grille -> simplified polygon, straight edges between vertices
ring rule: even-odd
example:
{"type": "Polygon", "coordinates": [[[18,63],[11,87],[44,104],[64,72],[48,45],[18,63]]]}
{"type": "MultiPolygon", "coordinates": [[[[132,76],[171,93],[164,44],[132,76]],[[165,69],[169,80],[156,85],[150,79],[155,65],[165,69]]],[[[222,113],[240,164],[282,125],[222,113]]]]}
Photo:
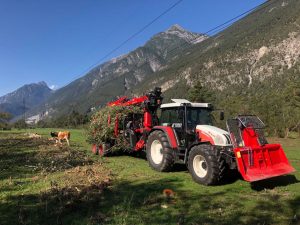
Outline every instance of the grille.
{"type": "Polygon", "coordinates": [[[225,137],[227,141],[227,144],[231,144],[230,135],[226,134],[224,134],[225,137]]]}

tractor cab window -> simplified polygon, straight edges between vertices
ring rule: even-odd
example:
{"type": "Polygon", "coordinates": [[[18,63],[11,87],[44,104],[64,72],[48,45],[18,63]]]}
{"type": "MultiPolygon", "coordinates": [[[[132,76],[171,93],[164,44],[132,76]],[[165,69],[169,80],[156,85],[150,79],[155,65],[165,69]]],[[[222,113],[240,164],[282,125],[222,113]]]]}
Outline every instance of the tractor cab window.
{"type": "Polygon", "coordinates": [[[187,110],[187,123],[188,127],[193,128],[197,126],[198,125],[212,125],[212,118],[211,111],[213,111],[209,108],[192,107],[188,107],[187,110]]]}
{"type": "Polygon", "coordinates": [[[161,110],[160,124],[166,126],[170,126],[170,125],[178,127],[178,126],[182,126],[182,117],[180,117],[179,113],[180,109],[178,108],[165,108],[161,110]]]}

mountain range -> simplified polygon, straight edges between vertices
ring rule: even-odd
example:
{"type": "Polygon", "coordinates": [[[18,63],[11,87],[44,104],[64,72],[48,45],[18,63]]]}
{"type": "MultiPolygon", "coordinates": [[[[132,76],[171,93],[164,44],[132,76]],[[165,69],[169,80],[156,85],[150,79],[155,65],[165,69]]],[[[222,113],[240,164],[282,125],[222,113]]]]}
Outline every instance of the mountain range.
{"type": "Polygon", "coordinates": [[[104,104],[118,95],[122,95],[126,94],[126,89],[132,91],[145,80],[149,78],[154,74],[164,69],[173,61],[177,59],[182,51],[188,47],[193,46],[209,38],[205,35],[199,34],[187,31],[178,25],[174,25],[168,29],[154,36],[142,46],[129,53],[110,60],[94,68],[84,76],[72,82],[66,86],[54,92],[47,100],[47,108],[42,108],[46,105],[41,106],[30,112],[32,114],[36,114],[42,111],[46,111],[53,116],[65,114],[75,110],[84,113],[91,108],[104,104]]]}
{"type": "Polygon", "coordinates": [[[31,109],[38,106],[46,101],[47,99],[53,92],[47,85],[44,81],[36,83],[28,84],[27,84],[21,87],[15,91],[0,97],[0,112],[8,112],[13,115],[11,116],[17,117],[27,112],[31,109]]]}
{"type": "Polygon", "coordinates": [[[294,106],[300,96],[300,1],[294,0],[271,0],[266,2],[257,9],[227,28],[211,37],[187,31],[178,25],[173,26],[167,30],[154,36],[143,46],[125,55],[116,58],[97,66],[85,75],[51,94],[43,106],[39,106],[29,112],[33,115],[46,110],[51,117],[69,113],[74,110],[84,113],[92,107],[103,105],[118,95],[141,95],[156,86],[162,87],[166,102],[171,98],[187,98],[187,90],[198,83],[215,93],[215,104],[226,111],[230,115],[235,115],[239,113],[255,113],[261,115],[268,124],[286,124],[293,123],[300,127],[298,112],[294,106]],[[290,120],[292,114],[296,114],[291,122],[290,120]]]}

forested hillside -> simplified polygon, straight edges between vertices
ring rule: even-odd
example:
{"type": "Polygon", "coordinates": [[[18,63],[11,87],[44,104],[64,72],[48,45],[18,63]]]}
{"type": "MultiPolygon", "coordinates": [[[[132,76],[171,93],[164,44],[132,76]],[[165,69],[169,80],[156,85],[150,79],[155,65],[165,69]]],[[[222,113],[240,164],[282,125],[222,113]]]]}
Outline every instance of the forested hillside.
{"type": "Polygon", "coordinates": [[[285,136],[291,130],[299,131],[300,127],[300,16],[300,2],[296,0],[273,0],[265,3],[261,8],[247,16],[222,32],[187,50],[182,57],[173,63],[165,70],[155,74],[138,89],[136,93],[141,93],[155,85],[160,86],[165,90],[166,101],[171,97],[187,97],[187,89],[199,83],[214,95],[213,99],[217,108],[223,108],[229,117],[242,113],[257,114],[262,117],[271,132],[278,135],[285,136]]]}
{"type": "Polygon", "coordinates": [[[93,107],[97,107],[104,104],[119,95],[123,95],[125,91],[125,87],[129,90],[131,90],[145,80],[157,72],[165,69],[167,65],[178,57],[182,50],[201,42],[208,36],[187,31],[178,25],[173,25],[168,29],[153,36],[144,46],[140,47],[129,53],[110,60],[94,68],[84,76],[74,81],[62,88],[56,91],[49,99],[43,107],[39,107],[29,112],[31,115],[38,114],[42,111],[47,111],[50,116],[55,117],[70,113],[75,110],[81,113],[85,113],[93,107]]]}
{"type": "Polygon", "coordinates": [[[125,95],[130,96],[143,94],[157,86],[162,87],[166,102],[172,98],[179,98],[192,97],[188,90],[193,90],[194,95],[211,97],[202,99],[214,103],[216,108],[224,109],[227,117],[234,116],[238,114],[258,114],[267,125],[269,133],[281,136],[287,136],[291,130],[300,132],[300,16],[300,2],[296,0],[270,0],[248,15],[221,32],[211,37],[186,31],[177,25],[154,36],[143,46],[131,52],[96,67],[83,77],[60,89],[45,104],[46,108],[39,108],[32,112],[37,114],[41,111],[47,111],[51,115],[55,117],[69,114],[75,111],[85,114],[93,107],[101,107],[116,96],[125,95]]]}

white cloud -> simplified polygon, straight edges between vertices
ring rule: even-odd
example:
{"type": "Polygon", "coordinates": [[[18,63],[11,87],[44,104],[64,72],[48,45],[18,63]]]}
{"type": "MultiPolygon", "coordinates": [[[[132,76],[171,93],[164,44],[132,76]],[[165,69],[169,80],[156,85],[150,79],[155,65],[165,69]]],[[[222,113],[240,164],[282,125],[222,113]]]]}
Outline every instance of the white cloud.
{"type": "Polygon", "coordinates": [[[54,90],[58,89],[58,86],[56,85],[50,85],[50,89],[54,90]]]}

